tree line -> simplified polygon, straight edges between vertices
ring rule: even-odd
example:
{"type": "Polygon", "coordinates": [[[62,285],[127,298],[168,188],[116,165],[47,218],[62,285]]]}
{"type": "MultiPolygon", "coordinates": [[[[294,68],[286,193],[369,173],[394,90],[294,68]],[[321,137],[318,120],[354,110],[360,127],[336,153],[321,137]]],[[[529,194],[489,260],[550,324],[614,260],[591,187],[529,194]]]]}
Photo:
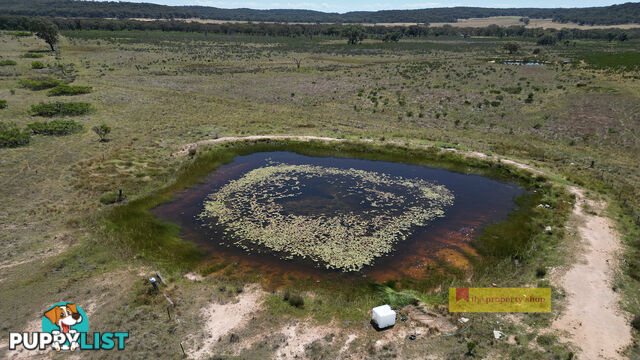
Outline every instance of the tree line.
{"type": "Polygon", "coordinates": [[[43,21],[51,23],[59,30],[96,30],[119,31],[127,30],[191,32],[215,34],[235,34],[259,36],[310,37],[319,35],[346,38],[349,43],[355,44],[367,38],[389,41],[398,41],[402,38],[435,37],[442,36],[459,36],[463,37],[478,36],[509,38],[536,38],[541,45],[551,45],[559,41],[586,39],[626,40],[630,38],[640,37],[640,29],[592,29],[588,30],[527,28],[520,26],[503,27],[496,25],[484,27],[454,27],[449,25],[433,27],[423,25],[401,26],[365,26],[357,24],[294,24],[272,23],[208,23],[173,20],[140,21],[136,20],[64,18],[35,18],[20,16],[0,15],[0,30],[21,30],[34,31],[34,24],[39,24],[40,29],[43,21]]]}
{"type": "Polygon", "coordinates": [[[348,23],[381,23],[408,22],[417,23],[454,22],[460,19],[500,16],[518,16],[532,18],[550,18],[557,22],[572,22],[588,25],[605,25],[635,23],[640,23],[640,3],[629,3],[601,7],[544,9],[534,8],[494,8],[460,7],[406,10],[357,11],[342,14],[305,10],[288,9],[266,10],[244,9],[225,9],[203,6],[170,6],[144,3],[105,1],[47,0],[0,0],[0,12],[12,15],[60,17],[103,18],[117,18],[182,19],[189,18],[265,22],[348,23]]]}

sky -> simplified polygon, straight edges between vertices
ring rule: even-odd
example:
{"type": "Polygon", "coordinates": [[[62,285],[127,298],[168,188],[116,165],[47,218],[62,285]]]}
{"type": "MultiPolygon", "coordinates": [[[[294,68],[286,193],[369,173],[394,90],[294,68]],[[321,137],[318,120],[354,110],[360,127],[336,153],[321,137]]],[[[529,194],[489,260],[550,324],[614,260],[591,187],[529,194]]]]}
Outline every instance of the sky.
{"type": "Polygon", "coordinates": [[[306,9],[327,12],[370,11],[393,9],[412,9],[463,6],[501,8],[518,7],[552,8],[561,7],[580,7],[603,6],[618,4],[633,0],[619,1],[587,0],[566,0],[562,1],[552,0],[411,0],[407,1],[379,0],[319,0],[315,1],[305,0],[298,2],[283,0],[125,0],[131,2],[146,2],[167,5],[191,5],[210,6],[222,8],[282,9],[306,9]]]}

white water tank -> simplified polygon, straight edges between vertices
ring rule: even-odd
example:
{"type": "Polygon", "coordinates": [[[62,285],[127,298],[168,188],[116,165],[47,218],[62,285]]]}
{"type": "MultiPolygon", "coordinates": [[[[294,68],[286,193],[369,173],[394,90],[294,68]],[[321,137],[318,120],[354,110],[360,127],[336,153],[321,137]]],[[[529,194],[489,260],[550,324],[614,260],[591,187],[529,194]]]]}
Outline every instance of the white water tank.
{"type": "Polygon", "coordinates": [[[380,329],[392,326],[395,324],[396,316],[396,312],[388,305],[382,305],[372,309],[372,319],[380,329]]]}

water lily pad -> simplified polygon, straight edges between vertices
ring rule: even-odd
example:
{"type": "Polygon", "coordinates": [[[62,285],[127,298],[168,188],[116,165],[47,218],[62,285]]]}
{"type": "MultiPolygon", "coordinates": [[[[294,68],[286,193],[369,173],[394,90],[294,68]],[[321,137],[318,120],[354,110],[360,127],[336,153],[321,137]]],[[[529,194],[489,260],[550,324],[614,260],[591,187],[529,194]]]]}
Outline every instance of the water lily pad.
{"type": "Polygon", "coordinates": [[[279,163],[271,163],[263,167],[252,170],[239,179],[231,181],[209,196],[199,217],[206,226],[223,225],[234,238],[235,245],[248,251],[258,248],[269,249],[283,258],[301,257],[327,268],[348,271],[357,271],[377,258],[391,252],[395,244],[407,238],[412,228],[426,225],[435,218],[444,216],[445,208],[453,204],[454,196],[447,188],[424,180],[390,176],[379,172],[308,165],[295,165],[279,163]]]}

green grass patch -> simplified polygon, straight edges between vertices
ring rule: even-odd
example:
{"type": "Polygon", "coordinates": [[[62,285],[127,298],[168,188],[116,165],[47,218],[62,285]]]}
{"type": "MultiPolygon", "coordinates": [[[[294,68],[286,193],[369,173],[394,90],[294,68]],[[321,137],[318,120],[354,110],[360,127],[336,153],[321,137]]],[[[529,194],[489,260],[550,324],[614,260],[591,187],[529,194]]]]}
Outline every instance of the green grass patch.
{"type": "Polygon", "coordinates": [[[32,105],[31,111],[35,115],[47,117],[62,116],[76,116],[85,114],[89,113],[92,109],[90,103],[78,102],[56,102],[52,103],[41,103],[37,105],[32,105]]]}
{"type": "Polygon", "coordinates": [[[8,105],[7,100],[0,100],[0,109],[4,109],[7,108],[8,105]]]}
{"type": "Polygon", "coordinates": [[[32,69],[42,69],[46,67],[45,64],[39,61],[35,61],[30,64],[30,65],[32,69]]]}
{"type": "Polygon", "coordinates": [[[0,60],[0,66],[7,66],[16,65],[17,63],[16,61],[8,59],[4,60],[0,60]]]}
{"type": "Polygon", "coordinates": [[[22,37],[27,37],[32,35],[32,33],[27,31],[8,31],[4,33],[7,35],[22,37]]]}
{"type": "Polygon", "coordinates": [[[44,55],[40,53],[35,53],[29,52],[24,54],[20,57],[25,58],[40,58],[44,57],[44,55]]]}
{"type": "Polygon", "coordinates": [[[37,122],[31,123],[27,125],[27,129],[31,130],[34,134],[49,135],[67,135],[79,132],[83,129],[83,125],[73,120],[53,120],[49,122],[37,122]]]}
{"type": "Polygon", "coordinates": [[[58,85],[47,92],[47,96],[68,96],[91,93],[92,87],[88,86],[70,85],[62,83],[58,85]]]}
{"type": "Polygon", "coordinates": [[[608,69],[617,70],[632,71],[640,69],[640,52],[622,52],[624,53],[610,54],[597,54],[589,55],[584,58],[585,61],[590,67],[598,69],[608,69]]]}
{"type": "Polygon", "coordinates": [[[63,83],[62,80],[50,77],[43,77],[39,78],[22,79],[19,81],[19,85],[24,88],[35,91],[53,88],[63,83]]]}
{"type": "Polygon", "coordinates": [[[18,126],[12,123],[6,123],[0,122],[0,148],[12,148],[27,145],[30,140],[30,132],[21,130],[18,126]]]}
{"type": "Polygon", "coordinates": [[[115,191],[111,192],[107,192],[102,195],[99,199],[99,201],[103,204],[107,205],[115,203],[123,200],[120,196],[119,192],[115,191]]]}

